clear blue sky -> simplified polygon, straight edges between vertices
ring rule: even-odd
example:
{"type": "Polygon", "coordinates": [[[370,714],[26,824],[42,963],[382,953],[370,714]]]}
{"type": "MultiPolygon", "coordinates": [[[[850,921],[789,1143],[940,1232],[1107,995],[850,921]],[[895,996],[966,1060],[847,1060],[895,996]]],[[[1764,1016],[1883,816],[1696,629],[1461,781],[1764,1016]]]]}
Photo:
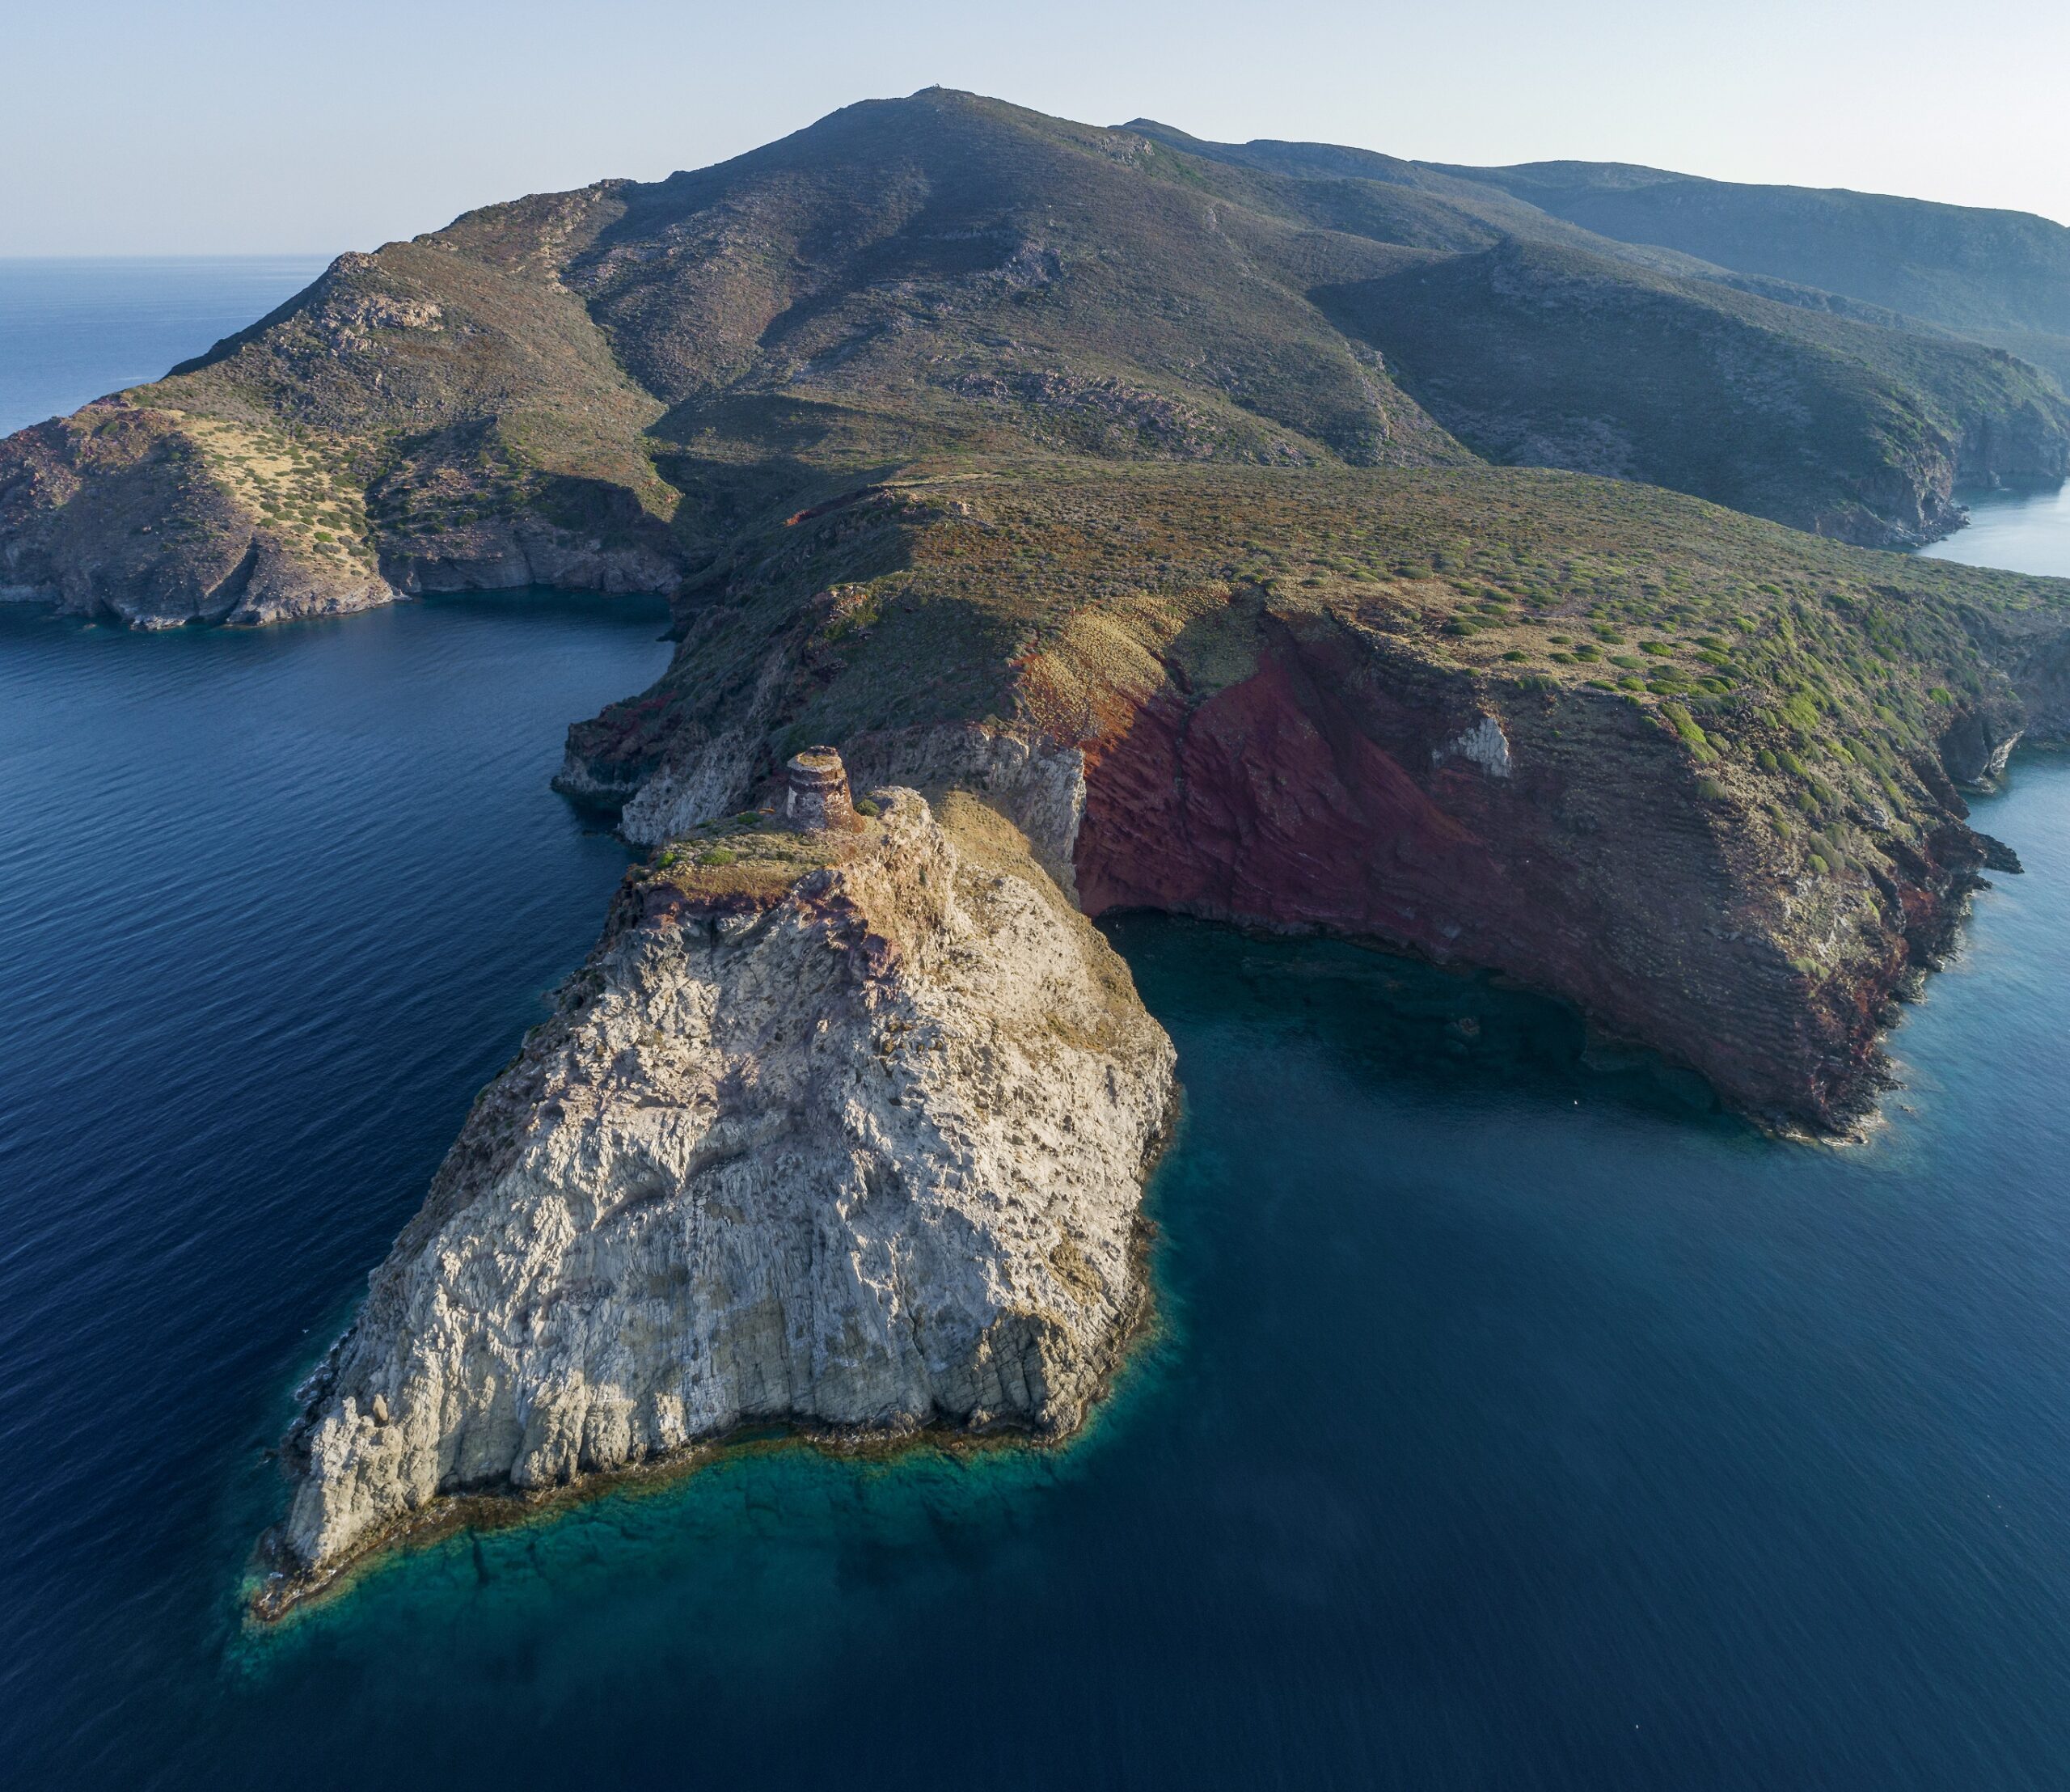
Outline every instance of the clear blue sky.
{"type": "Polygon", "coordinates": [[[0,254],[332,251],[415,234],[477,204],[617,175],[651,178],[739,153],[857,98],[902,94],[939,81],[1099,124],[1148,114],[1203,136],[1307,137],[1358,144],[1402,155],[1485,163],[1567,157],[1638,161],[1727,178],[1847,186],[2070,215],[2070,0],[2011,0],[1969,12],[1919,0],[1680,4],[1678,0],[1427,0],[1422,5],[1035,1],[1010,6],[911,0],[663,5],[648,0],[377,0],[326,8],[243,0],[45,0],[7,7],[0,82],[0,254]]]}

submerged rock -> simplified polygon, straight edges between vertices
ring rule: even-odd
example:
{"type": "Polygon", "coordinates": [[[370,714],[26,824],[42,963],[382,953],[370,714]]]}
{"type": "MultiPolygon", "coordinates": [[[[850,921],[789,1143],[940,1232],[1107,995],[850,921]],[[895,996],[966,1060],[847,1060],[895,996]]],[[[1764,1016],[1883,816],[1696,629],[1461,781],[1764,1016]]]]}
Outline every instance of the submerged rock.
{"type": "Polygon", "coordinates": [[[1141,1181],[1172,1101],[1172,1047],[1139,1004],[1125,965],[1042,872],[1012,826],[968,797],[947,797],[940,819],[915,792],[885,789],[852,831],[801,835],[766,823],[707,835],[627,878],[603,939],[513,1063],[484,1093],[416,1217],[374,1276],[363,1312],[320,1371],[286,1454],[299,1482],[278,1541],[289,1598],[447,1495],[475,1489],[539,1490],[647,1460],[754,1423],[888,1437],[932,1426],[1060,1433],[1076,1425],[1110,1373],[1143,1304],[1141,1181]]]}

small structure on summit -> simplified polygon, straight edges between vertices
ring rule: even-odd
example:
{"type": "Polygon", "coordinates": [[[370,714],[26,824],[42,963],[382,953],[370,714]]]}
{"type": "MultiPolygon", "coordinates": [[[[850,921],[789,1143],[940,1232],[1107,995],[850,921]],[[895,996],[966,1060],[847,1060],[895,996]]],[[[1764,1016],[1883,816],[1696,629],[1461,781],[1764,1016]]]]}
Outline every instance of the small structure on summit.
{"type": "Polygon", "coordinates": [[[788,762],[784,818],[788,826],[804,832],[850,831],[862,825],[853,807],[846,770],[839,752],[829,746],[814,746],[798,753],[788,762]]]}

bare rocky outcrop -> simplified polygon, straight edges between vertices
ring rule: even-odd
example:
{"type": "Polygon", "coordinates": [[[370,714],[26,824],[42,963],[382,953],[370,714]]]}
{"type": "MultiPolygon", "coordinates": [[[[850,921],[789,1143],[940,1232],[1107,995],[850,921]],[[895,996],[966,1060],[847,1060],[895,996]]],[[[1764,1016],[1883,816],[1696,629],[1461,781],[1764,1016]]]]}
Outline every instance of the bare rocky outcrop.
{"type": "Polygon", "coordinates": [[[469,1489],[533,1493],[660,1457],[753,1423],[880,1437],[933,1426],[1067,1432],[1109,1376],[1143,1303],[1139,1181],[1167,1122],[1173,1054],[1116,956],[1029,856],[1023,836],[994,810],[956,795],[936,814],[914,792],[889,789],[854,830],[798,834],[767,823],[686,843],[674,864],[628,877],[602,940],[516,1060],[484,1093],[416,1216],[376,1274],[362,1312],[315,1378],[288,1453],[298,1481],[264,1609],[278,1609],[374,1543],[469,1489]]]}
{"type": "Polygon", "coordinates": [[[863,733],[847,743],[850,761],[865,783],[901,783],[932,792],[956,788],[974,792],[1010,818],[1025,836],[1039,863],[1066,890],[1076,896],[1073,856],[1086,803],[1084,756],[1076,747],[1058,742],[1033,727],[992,727],[968,721],[863,733]]]}
{"type": "Polygon", "coordinates": [[[648,770],[636,754],[630,764],[614,763],[612,756],[585,751],[577,742],[589,729],[572,729],[569,750],[555,785],[566,794],[608,803],[613,792],[624,789],[619,830],[628,841],[642,845],[657,844],[741,806],[752,792],[767,746],[759,725],[771,715],[793,670],[790,653],[781,648],[768,653],[759,667],[741,722],[715,730],[695,725],[682,729],[658,765],[648,770]]]}
{"type": "Polygon", "coordinates": [[[681,584],[680,571],[669,555],[653,541],[615,542],[556,525],[537,515],[491,516],[461,527],[445,529],[431,543],[403,537],[382,543],[382,568],[399,593],[406,595],[545,587],[608,595],[672,594],[681,584]]]}
{"type": "MultiPolygon", "coordinates": [[[[1044,869],[1068,890],[1072,887],[1072,855],[1085,803],[1084,755],[1034,728],[995,726],[965,721],[864,732],[846,742],[846,759],[863,784],[901,784],[932,792],[957,788],[979,795],[1021,829],[1044,869]]],[[[792,670],[792,660],[779,651],[763,666],[746,721],[718,731],[684,728],[685,740],[650,769],[636,756],[615,762],[611,731],[598,722],[575,725],[555,788],[581,801],[620,809],[620,831],[633,844],[653,846],[739,808],[753,797],[770,755],[766,737],[755,725],[767,723],[792,670]]],[[[622,707],[638,716],[651,696],[622,707]]]]}

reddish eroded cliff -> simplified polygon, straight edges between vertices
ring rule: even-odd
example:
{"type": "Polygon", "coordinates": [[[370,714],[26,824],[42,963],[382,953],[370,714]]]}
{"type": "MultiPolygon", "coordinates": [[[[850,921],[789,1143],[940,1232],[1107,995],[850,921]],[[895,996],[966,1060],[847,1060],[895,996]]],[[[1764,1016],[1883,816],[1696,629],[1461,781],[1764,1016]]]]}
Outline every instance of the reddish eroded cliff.
{"type": "Polygon", "coordinates": [[[1722,796],[1707,794],[1690,751],[1646,711],[1607,694],[1521,690],[1434,665],[1337,616],[1269,617],[1253,673],[1205,695],[1168,683],[1086,741],[1087,806],[1075,854],[1079,894],[1088,913],[1139,907],[1277,928],[1318,928],[1500,971],[1574,1001],[1606,1031],[1643,1042],[1703,1072],[1729,1103],[1786,1125],[1831,1132],[1857,1122],[1882,1081],[1878,1035],[1892,995],[1945,944],[1982,853],[1954,816],[1894,858],[1892,872],[1809,884],[1769,862],[1722,796]]]}

